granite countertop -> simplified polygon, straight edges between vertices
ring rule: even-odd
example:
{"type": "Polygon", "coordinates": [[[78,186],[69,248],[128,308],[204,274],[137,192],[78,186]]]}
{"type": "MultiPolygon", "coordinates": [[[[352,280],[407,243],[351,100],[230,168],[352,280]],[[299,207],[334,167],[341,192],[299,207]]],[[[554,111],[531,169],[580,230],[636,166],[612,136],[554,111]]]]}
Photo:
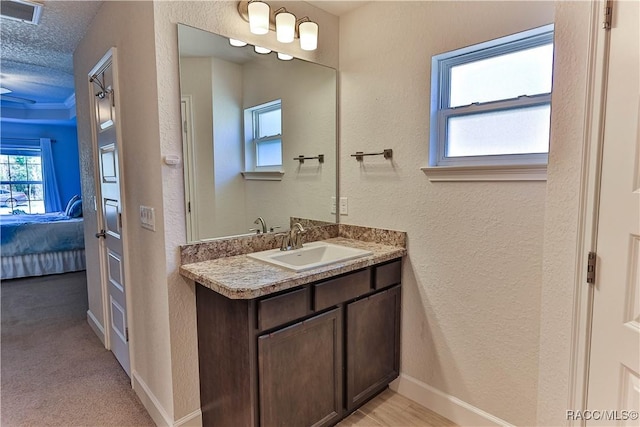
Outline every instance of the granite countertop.
{"type": "Polygon", "coordinates": [[[327,242],[372,251],[373,255],[300,272],[295,272],[241,255],[185,264],[180,267],[180,274],[210,289],[231,299],[251,299],[335,276],[401,257],[406,254],[406,248],[399,246],[394,246],[342,237],[335,237],[324,240],[327,242]]]}

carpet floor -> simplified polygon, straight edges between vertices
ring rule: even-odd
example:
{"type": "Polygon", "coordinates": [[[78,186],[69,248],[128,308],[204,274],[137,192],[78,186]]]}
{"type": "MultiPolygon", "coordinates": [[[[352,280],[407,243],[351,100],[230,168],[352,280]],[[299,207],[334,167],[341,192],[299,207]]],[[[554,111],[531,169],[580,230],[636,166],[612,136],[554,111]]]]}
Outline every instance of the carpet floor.
{"type": "Polygon", "coordinates": [[[106,350],[87,322],[87,296],[85,271],[51,276],[6,280],[0,284],[1,318],[0,361],[0,422],[3,427],[24,426],[70,426],[77,427],[92,426],[151,426],[155,425],[131,387],[130,380],[110,351],[106,350]]]}

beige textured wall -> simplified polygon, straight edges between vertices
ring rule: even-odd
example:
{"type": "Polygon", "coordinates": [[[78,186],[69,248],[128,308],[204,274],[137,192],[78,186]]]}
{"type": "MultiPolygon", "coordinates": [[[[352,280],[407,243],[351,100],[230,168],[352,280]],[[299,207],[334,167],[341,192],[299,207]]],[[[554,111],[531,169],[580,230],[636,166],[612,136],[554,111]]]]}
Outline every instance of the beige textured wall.
{"type": "Polygon", "coordinates": [[[556,24],[555,29],[556,45],[554,66],[555,72],[552,100],[553,105],[544,233],[544,252],[541,301],[539,378],[538,393],[538,425],[551,426],[565,425],[569,391],[570,355],[576,269],[579,205],[581,166],[585,124],[584,118],[587,89],[586,79],[591,3],[582,1],[556,2],[556,24]]]}
{"type": "MultiPolygon", "coordinates": [[[[125,189],[122,195],[125,212],[130,272],[128,287],[132,292],[132,298],[128,301],[130,333],[132,337],[134,375],[147,385],[168,414],[173,414],[170,342],[168,310],[169,304],[165,263],[163,219],[163,205],[161,181],[158,111],[157,104],[156,63],[154,41],[153,4],[149,2],[125,2],[112,1],[103,4],[84,38],[74,53],[74,68],[76,76],[76,99],[78,103],[78,129],[81,154],[81,170],[84,198],[88,200],[95,192],[93,181],[93,166],[90,155],[91,141],[88,107],[87,73],[112,46],[117,48],[119,78],[122,139],[120,147],[122,152],[121,175],[125,181],[125,189]],[[140,205],[155,207],[157,232],[146,231],[139,226],[138,215],[140,205]]],[[[97,240],[91,235],[96,232],[87,227],[88,264],[98,265],[97,240]]],[[[93,296],[100,285],[99,277],[92,268],[89,275],[89,293],[93,296]]],[[[90,224],[96,223],[91,213],[90,224]]]]}
{"type": "Polygon", "coordinates": [[[213,58],[213,118],[215,189],[213,195],[215,210],[208,216],[208,220],[215,223],[215,233],[203,236],[219,236],[248,233],[253,226],[251,216],[246,214],[245,195],[245,181],[240,173],[244,168],[244,160],[242,124],[243,110],[242,106],[243,86],[243,70],[240,65],[213,58]]]}
{"type": "Polygon", "coordinates": [[[403,272],[402,372],[515,425],[535,425],[537,408],[538,356],[545,192],[545,182],[476,182],[432,183],[419,168],[428,165],[430,62],[432,55],[554,22],[554,5],[550,2],[372,2],[340,19],[341,126],[340,175],[341,195],[349,198],[349,214],[342,222],[408,231],[408,253],[403,272]],[[386,147],[394,150],[393,163],[380,158],[368,158],[361,165],[348,155],[358,151],[378,151],[386,147]]]}

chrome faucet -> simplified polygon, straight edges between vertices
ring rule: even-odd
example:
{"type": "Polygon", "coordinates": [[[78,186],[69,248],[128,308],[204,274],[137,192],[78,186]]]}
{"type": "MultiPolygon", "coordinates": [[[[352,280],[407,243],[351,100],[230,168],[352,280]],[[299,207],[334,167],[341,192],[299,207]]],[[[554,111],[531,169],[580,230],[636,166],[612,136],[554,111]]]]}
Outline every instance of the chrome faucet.
{"type": "Polygon", "coordinates": [[[262,233],[267,233],[267,228],[266,223],[262,217],[258,217],[254,222],[254,224],[260,224],[261,229],[251,229],[252,231],[255,230],[259,235],[262,231],[262,233]]]}
{"type": "Polygon", "coordinates": [[[286,251],[290,250],[299,249],[303,247],[303,234],[305,231],[303,227],[300,223],[294,223],[289,233],[284,233],[280,249],[282,251],[286,251]]]}

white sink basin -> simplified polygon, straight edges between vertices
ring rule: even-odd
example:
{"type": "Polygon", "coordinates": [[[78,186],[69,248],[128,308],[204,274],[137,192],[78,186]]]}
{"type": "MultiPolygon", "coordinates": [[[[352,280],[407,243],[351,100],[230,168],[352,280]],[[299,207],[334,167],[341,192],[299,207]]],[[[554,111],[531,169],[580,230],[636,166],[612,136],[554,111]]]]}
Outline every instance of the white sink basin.
{"type": "Polygon", "coordinates": [[[320,241],[303,244],[303,248],[287,251],[283,251],[276,249],[247,254],[248,257],[298,272],[366,256],[371,255],[371,251],[348,247],[320,241]]]}

